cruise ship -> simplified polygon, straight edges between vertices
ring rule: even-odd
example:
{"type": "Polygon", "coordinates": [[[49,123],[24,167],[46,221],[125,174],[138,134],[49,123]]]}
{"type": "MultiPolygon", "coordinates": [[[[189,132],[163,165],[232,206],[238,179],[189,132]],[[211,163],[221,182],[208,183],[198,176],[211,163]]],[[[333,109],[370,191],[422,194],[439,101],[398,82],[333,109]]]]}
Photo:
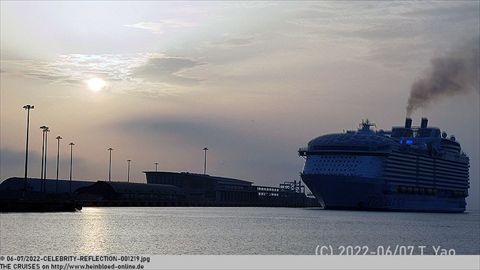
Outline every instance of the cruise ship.
{"type": "Polygon", "coordinates": [[[454,136],[448,137],[447,133],[441,132],[439,128],[428,126],[428,119],[422,118],[420,127],[412,127],[412,119],[407,117],[404,126],[394,127],[389,131],[371,129],[376,125],[367,120],[361,122],[359,130],[320,136],[310,141],[307,147],[299,149],[299,155],[305,158],[305,164],[301,175],[302,179],[315,196],[324,209],[343,209],[440,212],[464,212],[469,188],[469,159],[454,136]]]}

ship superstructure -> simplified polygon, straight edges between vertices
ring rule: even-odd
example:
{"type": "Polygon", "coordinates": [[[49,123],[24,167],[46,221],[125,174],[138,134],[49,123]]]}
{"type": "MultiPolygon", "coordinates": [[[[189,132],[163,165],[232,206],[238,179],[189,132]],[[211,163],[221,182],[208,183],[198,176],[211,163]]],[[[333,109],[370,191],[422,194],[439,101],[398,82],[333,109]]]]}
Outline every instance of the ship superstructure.
{"type": "Polygon", "coordinates": [[[465,199],[468,195],[469,181],[469,158],[461,149],[460,145],[454,136],[449,137],[437,127],[428,127],[428,119],[422,118],[420,127],[412,127],[412,119],[407,118],[404,126],[394,127],[389,131],[370,129],[375,125],[367,120],[361,122],[359,130],[321,136],[309,141],[308,147],[299,149],[299,155],[306,159],[301,178],[324,207],[332,209],[361,209],[415,211],[457,212],[464,212],[466,204],[465,199]]]}

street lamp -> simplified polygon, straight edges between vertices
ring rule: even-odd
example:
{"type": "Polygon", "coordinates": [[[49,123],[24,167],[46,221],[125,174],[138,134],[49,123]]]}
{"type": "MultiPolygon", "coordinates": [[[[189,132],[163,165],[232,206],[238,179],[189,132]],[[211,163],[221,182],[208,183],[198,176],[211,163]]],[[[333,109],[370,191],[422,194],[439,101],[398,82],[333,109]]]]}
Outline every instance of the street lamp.
{"type": "Polygon", "coordinates": [[[73,159],[73,146],[76,145],[72,142],[69,143],[70,147],[70,165],[69,182],[69,191],[71,194],[72,190],[72,175],[73,159]]]}
{"type": "Polygon", "coordinates": [[[44,171],[43,173],[44,167],[44,161],[45,143],[45,130],[49,129],[48,128],[47,126],[41,126],[40,128],[42,131],[42,142],[41,159],[41,173],[40,178],[43,179],[44,171]]]}
{"type": "Polygon", "coordinates": [[[29,137],[29,120],[30,110],[35,108],[34,107],[33,105],[26,105],[22,107],[26,110],[27,110],[27,117],[26,136],[25,161],[24,180],[24,191],[26,191],[27,186],[28,168],[28,155],[29,137]]]}
{"type": "Polygon", "coordinates": [[[130,176],[130,165],[131,161],[129,158],[127,161],[128,165],[127,168],[127,182],[129,182],[130,176]]]}
{"type": "Polygon", "coordinates": [[[155,165],[155,172],[159,171],[158,170],[158,164],[160,163],[156,162],[154,163],[155,165]]]}
{"type": "Polygon", "coordinates": [[[58,193],[58,187],[59,171],[59,152],[60,140],[63,138],[60,136],[58,136],[56,137],[57,141],[57,155],[56,172],[56,193],[58,193]]]}
{"type": "Polygon", "coordinates": [[[206,175],[207,161],[207,154],[208,148],[206,147],[203,149],[204,153],[204,175],[206,175]]]}
{"type": "Polygon", "coordinates": [[[109,147],[111,148],[106,149],[109,151],[109,172],[108,177],[110,183],[111,180],[111,168],[112,152],[113,148],[109,147]]]}
{"type": "Polygon", "coordinates": [[[40,129],[42,129],[42,146],[41,175],[41,179],[43,179],[41,186],[41,191],[45,192],[46,190],[46,179],[47,155],[47,136],[48,132],[50,132],[49,128],[46,126],[41,126],[40,129]]]}
{"type": "MultiPolygon", "coordinates": [[[[47,148],[48,136],[48,132],[50,132],[50,129],[47,127],[45,131],[45,153],[44,160],[45,158],[44,167],[45,165],[44,172],[44,177],[45,183],[46,183],[47,175],[47,152],[48,146],[47,148]]],[[[46,185],[45,186],[44,188],[46,188],[46,185]]],[[[45,189],[44,191],[46,191],[45,189]]]]}

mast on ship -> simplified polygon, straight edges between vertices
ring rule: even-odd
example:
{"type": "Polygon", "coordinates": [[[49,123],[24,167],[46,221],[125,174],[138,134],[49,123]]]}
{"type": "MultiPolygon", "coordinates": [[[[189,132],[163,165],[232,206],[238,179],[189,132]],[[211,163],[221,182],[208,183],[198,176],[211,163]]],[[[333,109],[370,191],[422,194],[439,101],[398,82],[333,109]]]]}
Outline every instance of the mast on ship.
{"type": "Polygon", "coordinates": [[[368,118],[365,120],[362,119],[362,121],[360,125],[359,124],[360,128],[359,131],[371,131],[370,127],[375,126],[376,128],[376,124],[372,122],[370,122],[368,118]]]}

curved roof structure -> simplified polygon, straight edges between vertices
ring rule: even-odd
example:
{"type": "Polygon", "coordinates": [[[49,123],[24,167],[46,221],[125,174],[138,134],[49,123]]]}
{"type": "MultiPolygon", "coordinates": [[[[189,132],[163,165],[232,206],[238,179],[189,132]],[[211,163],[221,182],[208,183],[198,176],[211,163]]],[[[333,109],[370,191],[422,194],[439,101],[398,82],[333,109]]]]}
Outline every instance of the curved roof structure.
{"type": "Polygon", "coordinates": [[[169,193],[169,194],[173,193],[177,194],[184,193],[181,189],[177,187],[172,185],[156,184],[130,183],[120,182],[112,182],[98,181],[97,185],[103,184],[104,185],[108,185],[117,193],[165,193],[163,194],[169,193]]]}
{"type": "Polygon", "coordinates": [[[329,134],[320,136],[312,140],[308,144],[308,150],[316,150],[328,148],[341,147],[354,147],[377,148],[382,148],[392,146],[397,144],[395,140],[384,136],[373,133],[354,132],[348,133],[329,134]]]}
{"type": "Polygon", "coordinates": [[[180,195],[184,193],[181,189],[175,186],[171,185],[149,184],[137,183],[113,182],[99,181],[92,185],[78,189],[77,192],[80,194],[158,194],[156,195],[165,194],[176,194],[180,195]]]}
{"type": "MultiPolygon", "coordinates": [[[[40,192],[42,189],[42,185],[44,185],[47,192],[55,193],[57,190],[57,179],[46,179],[44,180],[36,178],[27,178],[27,190],[32,191],[40,192]]],[[[72,192],[79,188],[91,185],[95,183],[95,181],[89,181],[73,180],[71,181],[63,179],[58,179],[58,192],[70,192],[70,183],[72,192]]],[[[16,191],[23,190],[24,186],[24,177],[12,177],[7,179],[0,183],[0,191],[16,191]]]]}

